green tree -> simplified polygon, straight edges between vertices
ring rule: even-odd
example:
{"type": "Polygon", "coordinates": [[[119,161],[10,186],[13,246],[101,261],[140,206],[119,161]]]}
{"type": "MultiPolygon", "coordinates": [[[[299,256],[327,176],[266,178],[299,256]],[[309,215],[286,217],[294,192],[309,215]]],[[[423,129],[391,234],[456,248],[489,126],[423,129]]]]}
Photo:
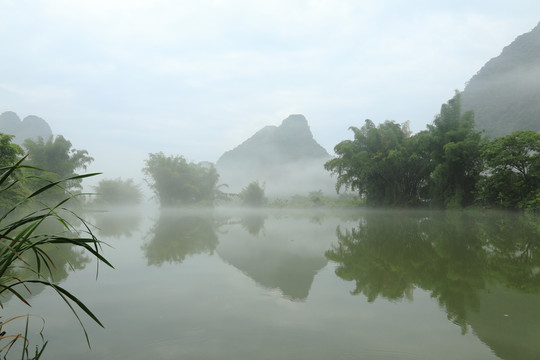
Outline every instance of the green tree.
{"type": "MultiPolygon", "coordinates": [[[[2,196],[0,200],[0,210],[3,211],[9,209],[30,194],[28,189],[26,188],[22,179],[22,171],[18,168],[5,181],[2,188],[2,196]]],[[[0,133],[0,167],[8,169],[8,167],[16,163],[24,153],[22,148],[18,145],[12,142],[14,136],[0,133]]],[[[7,170],[0,172],[1,177],[7,170]]]]}
{"type": "MultiPolygon", "coordinates": [[[[85,171],[87,167],[93,160],[86,150],[81,150],[73,149],[71,142],[66,139],[63,136],[59,135],[54,138],[50,137],[46,142],[41,136],[36,140],[26,139],[23,145],[28,150],[29,161],[27,162],[31,165],[47,171],[47,173],[40,174],[40,178],[30,182],[29,186],[33,189],[39,188],[46,184],[77,175],[77,171],[81,169],[85,171]]],[[[82,189],[82,179],[77,178],[65,182],[62,187],[55,187],[55,191],[51,191],[46,198],[49,199],[61,197],[67,192],[76,191],[82,189]]]]}
{"type": "Polygon", "coordinates": [[[12,142],[14,137],[13,135],[7,135],[0,132],[0,167],[3,167],[11,165],[17,162],[17,161],[24,153],[22,148],[18,145],[12,142]]]}
{"type": "Polygon", "coordinates": [[[187,162],[185,158],[181,156],[166,156],[161,152],[159,153],[150,153],[143,171],[148,177],[148,182],[150,186],[154,191],[162,207],[192,204],[209,205],[213,205],[217,191],[216,187],[219,177],[215,168],[212,164],[198,164],[187,162]]]}
{"type": "Polygon", "coordinates": [[[473,111],[461,112],[461,104],[460,93],[456,92],[455,96],[445,104],[442,105],[440,113],[435,119],[432,125],[428,125],[428,131],[431,138],[431,159],[433,166],[433,170],[430,181],[430,195],[433,205],[439,207],[459,207],[471,205],[475,199],[476,184],[480,176],[482,162],[480,154],[481,142],[481,132],[474,130],[474,115],[473,111]]]}
{"type": "Polygon", "coordinates": [[[95,202],[111,205],[136,205],[140,203],[142,198],[142,193],[140,187],[133,182],[133,179],[122,180],[121,177],[117,179],[102,179],[94,189],[98,196],[95,202]]]}
{"type": "Polygon", "coordinates": [[[243,188],[239,195],[242,201],[242,205],[253,207],[258,207],[262,206],[267,203],[267,199],[265,196],[265,192],[264,188],[260,185],[258,181],[252,181],[248,186],[243,188]]]}
{"type": "Polygon", "coordinates": [[[372,205],[414,205],[420,203],[420,192],[428,174],[424,155],[420,148],[423,143],[422,138],[411,139],[407,123],[400,125],[388,120],[376,127],[371,120],[366,120],[364,125],[359,129],[355,127],[350,128],[354,133],[354,140],[346,140],[339,143],[333,151],[339,156],[325,163],[325,169],[337,175],[336,189],[338,193],[342,187],[356,191],[362,196],[366,198],[366,203],[372,205]]]}
{"type": "Polygon", "coordinates": [[[540,209],[540,133],[532,131],[517,131],[509,135],[497,138],[485,144],[482,149],[482,156],[486,164],[486,174],[479,187],[481,199],[487,204],[508,208],[521,208],[540,209]]]}

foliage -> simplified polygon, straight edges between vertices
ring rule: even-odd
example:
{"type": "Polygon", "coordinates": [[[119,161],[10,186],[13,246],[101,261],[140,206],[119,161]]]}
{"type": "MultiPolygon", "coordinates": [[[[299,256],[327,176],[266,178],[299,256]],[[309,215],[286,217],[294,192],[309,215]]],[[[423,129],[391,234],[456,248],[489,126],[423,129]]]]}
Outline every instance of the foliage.
{"type": "Polygon", "coordinates": [[[120,178],[116,179],[102,179],[94,189],[99,196],[96,201],[102,203],[112,205],[136,205],[140,203],[142,198],[142,193],[140,187],[134,183],[132,179],[123,180],[120,178]]]}
{"type": "Polygon", "coordinates": [[[427,174],[423,160],[424,156],[421,151],[414,152],[422,144],[420,136],[411,141],[407,123],[400,125],[390,121],[385,122],[376,127],[371,120],[366,120],[361,129],[354,127],[349,128],[354,132],[354,140],[345,140],[338,144],[334,149],[338,157],[328,161],[325,165],[326,169],[337,175],[336,191],[342,188],[358,191],[361,196],[366,198],[366,203],[370,205],[417,205],[420,201],[420,193],[427,174]]]}
{"type": "Polygon", "coordinates": [[[209,205],[213,205],[216,195],[216,186],[219,176],[215,168],[212,164],[206,166],[204,165],[187,162],[185,158],[181,156],[166,156],[162,152],[158,153],[150,153],[143,171],[148,177],[148,182],[150,186],[154,191],[162,207],[192,204],[209,205]]]}
{"type": "Polygon", "coordinates": [[[19,157],[23,155],[23,149],[18,145],[13,142],[14,135],[8,135],[0,133],[0,166],[4,167],[16,163],[19,157]]]}
{"type": "Polygon", "coordinates": [[[453,99],[442,105],[440,113],[426,130],[411,136],[407,123],[400,125],[388,120],[376,127],[370,119],[359,129],[355,127],[350,128],[354,133],[354,139],[340,142],[334,149],[337,157],[325,163],[325,168],[337,176],[336,190],[339,191],[342,187],[356,191],[365,199],[367,205],[398,206],[416,206],[430,202],[433,206],[442,208],[467,206],[474,203],[476,184],[480,176],[482,162],[480,156],[481,137],[479,132],[474,130],[474,117],[471,111],[461,114],[460,94],[456,93],[453,99]]]}
{"type": "MultiPolygon", "coordinates": [[[[30,194],[29,190],[24,185],[21,181],[22,172],[20,169],[16,169],[9,178],[6,179],[2,187],[2,197],[0,201],[0,211],[7,211],[20,201],[26,196],[30,194]]],[[[0,167],[6,168],[15,163],[16,163],[23,154],[22,148],[19,145],[12,143],[14,136],[2,134],[0,132],[0,167]]],[[[3,172],[0,175],[1,176],[3,172]]]]}
{"type": "Polygon", "coordinates": [[[258,207],[262,206],[267,203],[267,199],[265,196],[264,186],[262,188],[258,181],[252,181],[248,186],[243,188],[239,195],[242,201],[242,205],[253,207],[258,207]]]}
{"type": "Polygon", "coordinates": [[[41,195],[41,198],[45,198],[49,201],[55,201],[68,193],[82,188],[82,179],[75,176],[79,169],[86,170],[87,166],[93,161],[86,150],[81,150],[73,149],[71,142],[66,139],[63,136],[59,135],[54,138],[50,137],[47,141],[40,137],[36,140],[28,139],[24,141],[23,146],[27,149],[29,159],[28,163],[33,166],[42,169],[47,169],[47,173],[40,172],[39,177],[31,179],[29,177],[28,186],[31,190],[36,190],[46,185],[69,177],[73,177],[72,179],[63,181],[63,191],[58,187],[51,189],[47,192],[41,195]]]}
{"type": "Polygon", "coordinates": [[[430,148],[431,159],[433,163],[433,170],[430,180],[430,195],[433,205],[440,207],[459,207],[471,205],[474,201],[475,197],[476,182],[478,181],[482,163],[480,155],[481,136],[479,131],[474,130],[474,115],[471,110],[462,114],[460,95],[458,92],[447,104],[442,105],[440,114],[436,117],[432,125],[428,126],[431,143],[430,148]]]}
{"type": "Polygon", "coordinates": [[[484,203],[505,208],[540,209],[540,133],[533,131],[517,131],[509,135],[497,138],[490,142],[486,143],[482,149],[482,154],[487,166],[486,175],[479,187],[480,197],[484,203]]]}
{"type": "MultiPolygon", "coordinates": [[[[11,294],[29,306],[27,289],[29,284],[39,284],[50,288],[56,292],[72,311],[82,327],[88,342],[88,336],[81,320],[75,309],[75,305],[98,324],[102,325],[95,315],[89,310],[83,302],[52,280],[53,269],[57,266],[50,254],[51,249],[59,247],[75,247],[88,252],[99,260],[112,267],[110,263],[101,255],[101,243],[94,235],[84,220],[67,208],[66,204],[73,196],[67,196],[51,207],[45,206],[36,210],[21,213],[24,204],[32,202],[39,194],[45,193],[70,181],[77,181],[95,174],[73,176],[46,185],[36,190],[0,216],[0,296],[4,299],[6,294],[11,294]],[[58,233],[50,233],[41,229],[50,221],[61,224],[63,231],[58,233]],[[83,231],[77,230],[75,221],[82,224],[83,231]],[[21,277],[21,273],[27,274],[21,277]]],[[[14,165],[0,167],[0,195],[12,184],[19,182],[20,178],[13,179],[14,174],[21,169],[39,171],[37,168],[21,164],[24,158],[14,165]]],[[[1,335],[0,341],[5,340],[12,343],[7,347],[2,347],[0,352],[11,349],[14,342],[23,337],[23,358],[25,353],[28,358],[28,342],[25,336],[7,336],[1,335]]],[[[5,324],[9,321],[1,320],[0,325],[5,324]]]]}

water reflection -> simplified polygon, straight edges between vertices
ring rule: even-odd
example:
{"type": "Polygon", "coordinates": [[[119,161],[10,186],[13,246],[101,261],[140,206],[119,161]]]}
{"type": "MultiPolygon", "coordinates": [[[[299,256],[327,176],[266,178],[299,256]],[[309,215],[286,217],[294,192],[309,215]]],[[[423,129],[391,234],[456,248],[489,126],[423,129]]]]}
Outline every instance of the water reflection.
{"type": "MultiPolygon", "coordinates": [[[[468,214],[460,212],[386,212],[359,211],[342,213],[305,211],[247,212],[217,209],[209,213],[190,211],[166,212],[143,219],[140,231],[127,238],[105,239],[115,250],[107,251],[117,268],[102,276],[96,290],[88,286],[82,271],[71,275],[68,288],[81,296],[108,325],[104,332],[92,331],[93,352],[88,352],[61,316],[46,316],[54,329],[61,328],[58,337],[65,339],[57,350],[50,348],[52,358],[150,358],[167,350],[171,358],[351,358],[423,358],[540,359],[539,234],[539,220],[516,214],[468,214]],[[169,286],[173,281],[183,286],[169,286]],[[132,338],[146,340],[133,343],[132,338]]],[[[67,257],[70,263],[85,267],[84,256],[75,252],[67,257]]]]}
{"type": "Polygon", "coordinates": [[[501,358],[510,359],[512,355],[531,359],[540,354],[540,346],[530,338],[540,336],[540,258],[540,223],[536,217],[504,213],[471,214],[462,212],[405,212],[369,211],[354,218],[320,214],[262,213],[217,213],[162,212],[150,230],[147,241],[142,247],[148,265],[161,265],[166,262],[181,263],[190,255],[216,253],[227,264],[237,269],[263,289],[276,290],[286,299],[297,302],[307,300],[317,275],[327,264],[328,260],[336,263],[335,273],[339,278],[354,282],[351,294],[365,296],[370,303],[382,298],[395,302],[414,299],[415,289],[419,288],[429,293],[445,312],[449,320],[458,325],[464,335],[470,330],[501,358]]]}
{"type": "Polygon", "coordinates": [[[97,213],[93,214],[93,216],[99,237],[114,237],[118,238],[123,236],[130,237],[139,230],[139,227],[142,220],[142,217],[140,213],[131,211],[114,209],[114,210],[97,213]]]}
{"type": "MultiPolygon", "coordinates": [[[[24,280],[37,278],[36,269],[40,269],[40,276],[45,279],[55,284],[59,284],[66,280],[72,272],[84,269],[91,259],[84,251],[77,247],[68,244],[64,244],[57,246],[51,244],[42,247],[46,254],[48,266],[42,259],[38,259],[39,254],[28,252],[23,255],[24,264],[21,260],[20,266],[11,268],[8,271],[5,278],[14,278],[24,280]]],[[[59,234],[67,235],[64,226],[57,220],[50,218],[45,220],[35,232],[36,235],[43,234],[59,234]]],[[[38,296],[47,286],[37,283],[29,283],[22,286],[18,286],[14,288],[22,294],[24,298],[32,302],[32,298],[38,296]]],[[[1,301],[3,305],[7,304],[14,296],[11,292],[5,291],[2,295],[1,301]]],[[[76,219],[69,220],[74,223],[76,219]]]]}
{"type": "Polygon", "coordinates": [[[318,224],[313,224],[308,217],[289,217],[283,214],[276,214],[252,213],[239,215],[241,227],[235,226],[237,222],[231,219],[220,236],[220,243],[216,251],[224,261],[238,269],[264,288],[278,289],[285,298],[294,301],[302,301],[307,298],[316,274],[328,264],[323,252],[333,235],[331,226],[322,226],[322,221],[318,224]]]}
{"type": "Polygon", "coordinates": [[[249,214],[245,214],[241,217],[240,224],[250,235],[254,236],[258,236],[259,234],[264,228],[265,221],[267,217],[264,213],[250,213],[249,214]]]}
{"type": "Polygon", "coordinates": [[[149,233],[150,240],[141,246],[147,260],[147,264],[161,266],[164,262],[175,263],[181,263],[188,256],[203,253],[208,253],[212,254],[218,243],[218,238],[216,234],[216,226],[214,217],[208,214],[167,212],[162,211],[149,233]]]}
{"type": "Polygon", "coordinates": [[[489,254],[489,265],[493,272],[493,277],[508,287],[523,292],[536,294],[540,293],[540,217],[531,215],[525,216],[514,214],[495,213],[491,217],[491,221],[482,223],[482,229],[486,250],[489,254]]]}
{"type": "Polygon", "coordinates": [[[364,294],[371,303],[379,297],[391,300],[412,299],[412,290],[417,287],[427,290],[446,311],[449,319],[460,326],[464,333],[470,325],[479,338],[489,346],[502,358],[536,358],[540,353],[540,345],[529,336],[540,336],[540,250],[540,223],[538,217],[506,213],[468,214],[461,212],[421,213],[367,213],[360,219],[357,226],[349,229],[337,228],[337,242],[326,253],[327,258],[337,263],[336,276],[356,283],[352,295],[364,294]]]}
{"type": "Polygon", "coordinates": [[[333,236],[332,226],[322,226],[322,219],[315,226],[310,219],[305,217],[287,218],[271,216],[264,212],[247,212],[221,213],[217,215],[212,212],[162,212],[149,233],[150,240],[141,246],[149,265],[161,265],[165,262],[180,263],[189,255],[205,253],[212,254],[216,248],[219,255],[225,262],[237,268],[265,288],[279,289],[285,298],[292,300],[303,300],[307,298],[316,273],[328,263],[323,254],[333,236]]]}

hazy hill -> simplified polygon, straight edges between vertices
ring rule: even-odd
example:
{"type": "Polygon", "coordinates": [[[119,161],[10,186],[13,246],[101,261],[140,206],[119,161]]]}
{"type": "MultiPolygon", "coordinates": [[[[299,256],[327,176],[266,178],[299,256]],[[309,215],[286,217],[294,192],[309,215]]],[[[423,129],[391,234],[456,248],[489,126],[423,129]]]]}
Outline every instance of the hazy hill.
{"type": "Polygon", "coordinates": [[[485,129],[488,134],[495,136],[505,135],[517,130],[533,130],[540,131],[540,23],[531,32],[518,36],[511,44],[504,48],[501,54],[487,62],[469,81],[462,94],[462,111],[474,110],[477,129],[485,129]]]}
{"type": "Polygon", "coordinates": [[[46,139],[53,135],[49,124],[43,119],[33,115],[28,116],[21,120],[16,113],[9,111],[0,114],[0,132],[6,134],[15,135],[14,142],[20,145],[28,138],[35,139],[41,136],[46,139]]]}
{"type": "Polygon", "coordinates": [[[307,194],[307,192],[316,190],[333,191],[334,183],[323,167],[324,162],[331,158],[328,152],[314,140],[306,118],[302,115],[291,115],[278,126],[266,126],[235,148],[224,153],[216,163],[216,167],[220,176],[220,183],[228,184],[230,192],[238,192],[252,181],[257,180],[261,183],[265,183],[267,192],[270,196],[277,195],[307,194]]]}

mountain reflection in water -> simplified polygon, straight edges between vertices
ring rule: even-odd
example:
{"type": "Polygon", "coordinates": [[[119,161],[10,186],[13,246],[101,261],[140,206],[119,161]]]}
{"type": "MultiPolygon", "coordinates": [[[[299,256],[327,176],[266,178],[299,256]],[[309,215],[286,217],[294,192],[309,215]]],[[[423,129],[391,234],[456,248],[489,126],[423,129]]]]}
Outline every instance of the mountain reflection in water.
{"type": "MultiPolygon", "coordinates": [[[[235,210],[218,208],[206,211],[190,209],[136,215],[108,213],[96,220],[102,240],[112,246],[104,251],[116,269],[100,269],[99,280],[95,281],[95,268],[83,254],[67,251],[67,259],[75,271],[69,271],[66,262],[57,261],[61,270],[56,279],[83,299],[106,325],[105,329],[90,329],[92,352],[63,314],[55,310],[56,302],[47,302],[47,293],[36,291],[32,299],[38,313],[47,319],[45,339],[62,339],[61,343],[48,345],[46,357],[55,359],[166,358],[208,359],[297,358],[323,359],[334,358],[404,359],[421,358],[540,359],[540,222],[538,217],[516,213],[356,210],[235,210]]],[[[17,311],[17,302],[11,298],[8,311],[17,311]]]]}

